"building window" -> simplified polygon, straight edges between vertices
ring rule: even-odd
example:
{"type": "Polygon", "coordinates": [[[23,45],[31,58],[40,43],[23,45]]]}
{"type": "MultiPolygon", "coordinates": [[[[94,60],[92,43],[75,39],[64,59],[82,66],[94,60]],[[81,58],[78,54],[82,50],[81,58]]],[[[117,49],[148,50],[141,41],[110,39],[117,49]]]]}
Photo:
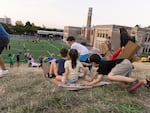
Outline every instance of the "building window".
{"type": "Polygon", "coordinates": [[[145,38],[145,43],[147,40],[147,35],[145,38]]]}
{"type": "Polygon", "coordinates": [[[145,51],[147,54],[147,48],[146,46],[145,51]]]}
{"type": "Polygon", "coordinates": [[[93,35],[93,29],[91,32],[91,35],[93,35]]]}
{"type": "Polygon", "coordinates": [[[145,53],[145,48],[143,48],[143,53],[145,53]]]}
{"type": "Polygon", "coordinates": [[[103,39],[105,36],[104,32],[102,35],[103,39]]]}
{"type": "Polygon", "coordinates": [[[148,38],[148,42],[150,42],[150,38],[148,38]]]}
{"type": "Polygon", "coordinates": [[[81,34],[81,32],[79,31],[76,33],[81,34]]]}
{"type": "Polygon", "coordinates": [[[108,35],[106,32],[106,37],[107,39],[108,35]]]}

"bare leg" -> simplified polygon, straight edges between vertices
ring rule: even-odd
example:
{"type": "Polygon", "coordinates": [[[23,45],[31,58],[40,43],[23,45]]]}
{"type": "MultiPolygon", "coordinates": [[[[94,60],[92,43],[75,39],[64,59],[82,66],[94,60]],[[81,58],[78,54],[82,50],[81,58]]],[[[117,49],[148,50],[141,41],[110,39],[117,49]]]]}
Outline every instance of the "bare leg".
{"type": "Polygon", "coordinates": [[[49,70],[49,74],[55,73],[54,72],[54,70],[53,72],[54,68],[53,62],[51,62],[49,70]]]}
{"type": "Polygon", "coordinates": [[[0,65],[2,70],[6,70],[6,69],[3,58],[1,56],[0,59],[0,65]]]}
{"type": "MultiPolygon", "coordinates": [[[[108,76],[108,79],[114,81],[124,82],[129,83],[134,82],[136,79],[135,78],[127,77],[119,75],[115,75],[112,73],[111,72],[108,76]]],[[[147,81],[145,80],[141,80],[139,81],[144,82],[142,83],[146,85],[147,83],[147,81]]]]}
{"type": "Polygon", "coordinates": [[[129,82],[133,82],[137,79],[133,78],[132,78],[120,75],[114,75],[113,73],[109,73],[108,75],[108,79],[113,81],[126,82],[131,83],[129,82]]]}
{"type": "Polygon", "coordinates": [[[56,79],[58,81],[62,81],[62,76],[56,76],[55,80],[56,79]]]}

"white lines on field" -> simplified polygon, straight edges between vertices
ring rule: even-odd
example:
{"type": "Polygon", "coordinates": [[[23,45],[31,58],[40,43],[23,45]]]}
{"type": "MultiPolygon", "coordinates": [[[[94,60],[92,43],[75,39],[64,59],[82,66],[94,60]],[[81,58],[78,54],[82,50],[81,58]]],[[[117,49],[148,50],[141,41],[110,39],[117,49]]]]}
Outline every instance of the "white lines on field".
{"type": "Polygon", "coordinates": [[[58,50],[59,52],[60,49],[51,43],[52,44],[49,43],[47,44],[58,50]]]}

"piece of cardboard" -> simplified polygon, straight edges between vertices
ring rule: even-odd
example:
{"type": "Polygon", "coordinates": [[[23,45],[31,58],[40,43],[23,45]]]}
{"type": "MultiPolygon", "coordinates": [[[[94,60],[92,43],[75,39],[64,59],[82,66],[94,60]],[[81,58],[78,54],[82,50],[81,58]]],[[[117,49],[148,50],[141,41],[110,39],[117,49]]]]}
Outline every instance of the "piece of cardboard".
{"type": "MultiPolygon", "coordinates": [[[[70,91],[77,91],[82,89],[86,89],[93,88],[98,86],[102,86],[112,84],[111,82],[103,81],[100,82],[96,84],[90,86],[86,86],[80,83],[68,84],[64,84],[54,79],[50,79],[51,82],[55,84],[61,88],[63,88],[70,91]]],[[[79,82],[80,82],[80,81],[79,80],[79,82]]]]}
{"type": "Polygon", "coordinates": [[[50,62],[44,63],[43,61],[42,66],[44,74],[45,76],[48,72],[49,74],[50,66],[50,62]]]}
{"type": "Polygon", "coordinates": [[[129,41],[125,46],[121,53],[119,54],[117,58],[122,58],[131,60],[136,53],[136,51],[137,53],[140,48],[141,47],[137,44],[133,42],[129,41]]]}
{"type": "Polygon", "coordinates": [[[101,55],[102,54],[106,54],[109,50],[107,45],[105,44],[107,43],[100,43],[99,47],[101,55]]]}

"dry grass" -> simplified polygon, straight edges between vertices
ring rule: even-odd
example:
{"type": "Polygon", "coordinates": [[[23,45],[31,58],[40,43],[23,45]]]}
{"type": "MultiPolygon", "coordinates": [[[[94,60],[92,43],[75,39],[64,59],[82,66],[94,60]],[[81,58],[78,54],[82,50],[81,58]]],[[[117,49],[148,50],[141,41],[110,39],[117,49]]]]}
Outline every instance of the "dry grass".
{"type": "MultiPolygon", "coordinates": [[[[135,94],[128,94],[126,90],[121,87],[117,84],[100,87],[98,87],[91,89],[87,89],[79,91],[67,91],[60,88],[50,82],[49,79],[44,77],[42,69],[38,68],[28,68],[26,64],[22,64],[19,68],[15,67],[9,69],[10,73],[9,75],[0,79],[0,113],[149,113],[150,109],[150,92],[144,86],[139,89],[135,94]]],[[[134,63],[136,69],[133,73],[133,76],[139,79],[145,79],[146,75],[150,77],[150,63],[134,63]]]]}

